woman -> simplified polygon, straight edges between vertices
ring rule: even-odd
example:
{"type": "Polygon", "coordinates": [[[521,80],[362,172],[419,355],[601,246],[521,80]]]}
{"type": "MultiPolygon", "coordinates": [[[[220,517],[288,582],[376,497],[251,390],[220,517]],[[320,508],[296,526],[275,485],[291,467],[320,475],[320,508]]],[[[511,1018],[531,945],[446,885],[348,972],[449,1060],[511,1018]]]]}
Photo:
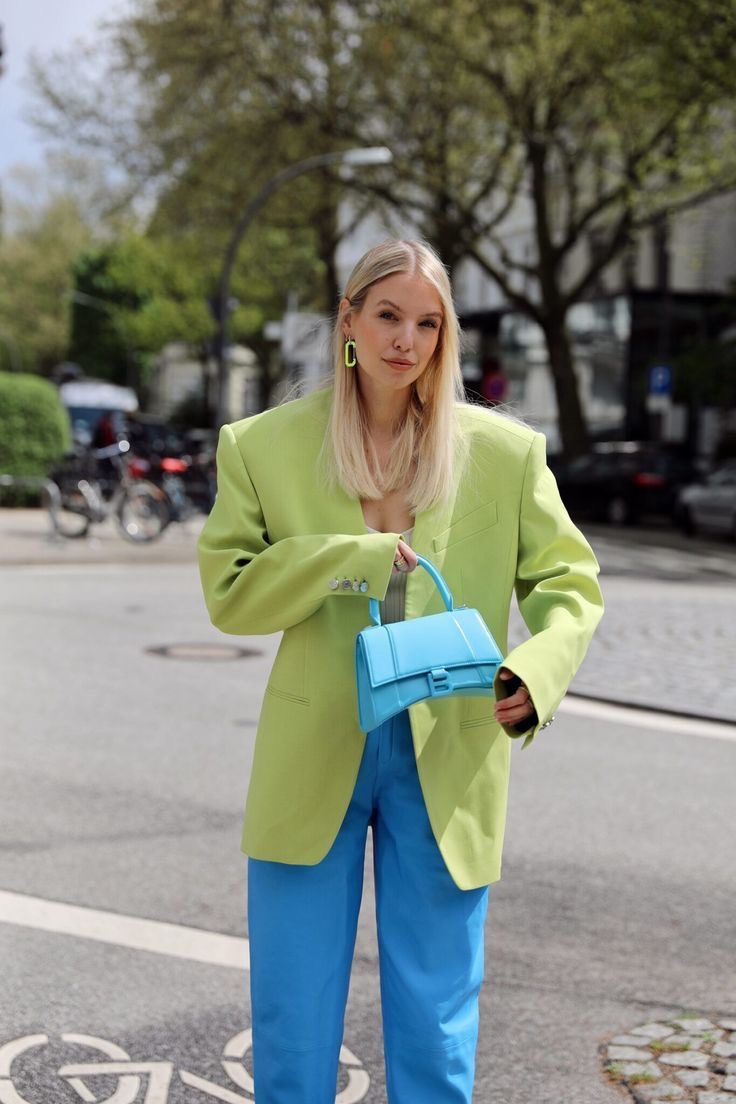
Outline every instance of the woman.
{"type": "Polygon", "coordinates": [[[200,540],[200,567],[212,623],[234,634],[284,633],[263,700],[245,816],[255,1092],[259,1104],[332,1104],[361,892],[367,829],[372,831],[387,1091],[390,1104],[466,1104],[472,1096],[488,885],[500,876],[511,738],[525,733],[525,747],[549,722],[580,662],[602,610],[595,557],[566,514],[545,461],[542,435],[484,409],[462,405],[456,317],[447,273],[434,253],[418,241],[387,241],[368,252],[354,269],[340,304],[335,332],[333,386],[222,429],[218,453],[218,497],[200,540]],[[533,637],[509,653],[496,681],[496,698],[454,697],[423,701],[365,736],[358,726],[353,654],[356,634],[368,623],[368,598],[382,600],[384,620],[421,616],[444,608],[428,573],[415,570],[418,552],[440,567],[458,603],[479,608],[504,653],[513,589],[533,637]]]}

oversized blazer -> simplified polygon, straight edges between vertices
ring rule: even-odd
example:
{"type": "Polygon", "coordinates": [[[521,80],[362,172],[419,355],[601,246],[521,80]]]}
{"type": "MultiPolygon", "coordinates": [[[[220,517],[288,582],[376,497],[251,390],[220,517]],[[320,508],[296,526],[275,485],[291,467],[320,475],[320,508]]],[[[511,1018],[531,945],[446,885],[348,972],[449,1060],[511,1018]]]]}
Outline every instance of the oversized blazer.
{"type": "MultiPolygon", "coordinates": [[[[217,452],[218,494],[198,544],[202,586],[212,622],[225,633],[244,635],[284,632],[262,702],[245,814],[242,848],[251,857],[293,864],[316,864],[327,854],[341,826],[357,777],[366,738],[358,724],[354,660],[355,636],[369,623],[368,599],[385,597],[399,534],[368,533],[359,500],[321,482],[319,457],[326,431],[331,392],[323,390],[222,428],[217,452]]],[[[460,405],[457,412],[468,452],[450,501],[417,514],[411,545],[442,571],[457,603],[479,608],[505,656],[505,664],[527,684],[539,719],[525,735],[525,747],[550,720],[581,661],[603,608],[594,553],[568,516],[546,463],[543,436],[483,408],[460,405]],[[506,654],[509,610],[514,590],[531,637],[506,654]]],[[[512,731],[495,722],[492,697],[457,697],[418,702],[409,712],[419,778],[432,830],[455,884],[466,889],[494,882],[500,875],[512,731]]],[[[407,576],[405,617],[414,618],[445,608],[428,573],[417,570],[407,576]]]]}

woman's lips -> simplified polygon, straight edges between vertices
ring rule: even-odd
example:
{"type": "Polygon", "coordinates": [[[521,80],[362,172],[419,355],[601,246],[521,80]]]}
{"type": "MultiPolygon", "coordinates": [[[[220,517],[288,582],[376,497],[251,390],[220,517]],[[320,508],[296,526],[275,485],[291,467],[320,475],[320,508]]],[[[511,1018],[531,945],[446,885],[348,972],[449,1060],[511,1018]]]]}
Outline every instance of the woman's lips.
{"type": "Polygon", "coordinates": [[[411,362],[399,359],[390,359],[386,358],[386,362],[392,366],[399,368],[405,369],[414,367],[413,361],[411,362]]]}

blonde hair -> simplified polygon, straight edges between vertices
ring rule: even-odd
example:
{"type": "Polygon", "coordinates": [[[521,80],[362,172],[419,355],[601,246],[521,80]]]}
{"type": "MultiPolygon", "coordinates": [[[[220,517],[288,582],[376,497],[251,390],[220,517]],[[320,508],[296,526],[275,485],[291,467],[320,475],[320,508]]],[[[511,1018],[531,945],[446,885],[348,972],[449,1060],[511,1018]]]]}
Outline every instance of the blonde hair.
{"type": "Polygon", "coordinates": [[[405,483],[409,471],[408,502],[413,514],[447,500],[454,483],[458,438],[455,405],[464,396],[459,356],[459,329],[449,278],[440,258],[428,245],[420,241],[388,239],[368,251],[355,266],[346,284],[345,297],[351,305],[338,313],[333,336],[334,383],[330,416],[323,454],[329,476],[355,497],[377,500],[405,483]],[[367,416],[354,368],[345,368],[343,321],[348,310],[361,312],[369,289],[381,280],[398,273],[416,274],[428,282],[439,295],[443,314],[435,353],[420,377],[411,386],[410,399],[387,466],[382,471],[368,431],[367,416]]]}

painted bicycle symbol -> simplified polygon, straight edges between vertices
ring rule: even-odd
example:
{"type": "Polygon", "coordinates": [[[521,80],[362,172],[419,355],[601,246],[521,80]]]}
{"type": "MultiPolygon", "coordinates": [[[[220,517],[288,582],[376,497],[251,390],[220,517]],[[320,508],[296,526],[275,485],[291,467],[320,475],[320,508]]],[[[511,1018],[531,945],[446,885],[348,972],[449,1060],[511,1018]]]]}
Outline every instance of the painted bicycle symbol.
{"type": "MultiPolygon", "coordinates": [[[[70,1062],[60,1066],[58,1074],[85,1104],[166,1104],[175,1070],[172,1061],[134,1062],[128,1053],[119,1045],[96,1036],[76,1033],[64,1033],[59,1037],[64,1044],[92,1049],[103,1055],[106,1060],[70,1062]],[[97,1078],[117,1077],[117,1084],[111,1094],[103,1098],[87,1083],[97,1078]]],[[[252,1045],[252,1030],[246,1029],[235,1035],[226,1043],[221,1061],[225,1073],[241,1092],[232,1091],[186,1070],[178,1070],[179,1080],[193,1089],[228,1104],[255,1104],[253,1079],[244,1061],[252,1045]]],[[[40,1104],[22,1096],[14,1084],[12,1068],[14,1063],[29,1051],[50,1045],[49,1035],[44,1034],[22,1036],[0,1046],[0,1104],[40,1104]]],[[[357,1057],[344,1045],[340,1052],[340,1062],[347,1077],[347,1085],[337,1094],[335,1104],[357,1104],[365,1098],[370,1084],[370,1078],[357,1057]]]]}

